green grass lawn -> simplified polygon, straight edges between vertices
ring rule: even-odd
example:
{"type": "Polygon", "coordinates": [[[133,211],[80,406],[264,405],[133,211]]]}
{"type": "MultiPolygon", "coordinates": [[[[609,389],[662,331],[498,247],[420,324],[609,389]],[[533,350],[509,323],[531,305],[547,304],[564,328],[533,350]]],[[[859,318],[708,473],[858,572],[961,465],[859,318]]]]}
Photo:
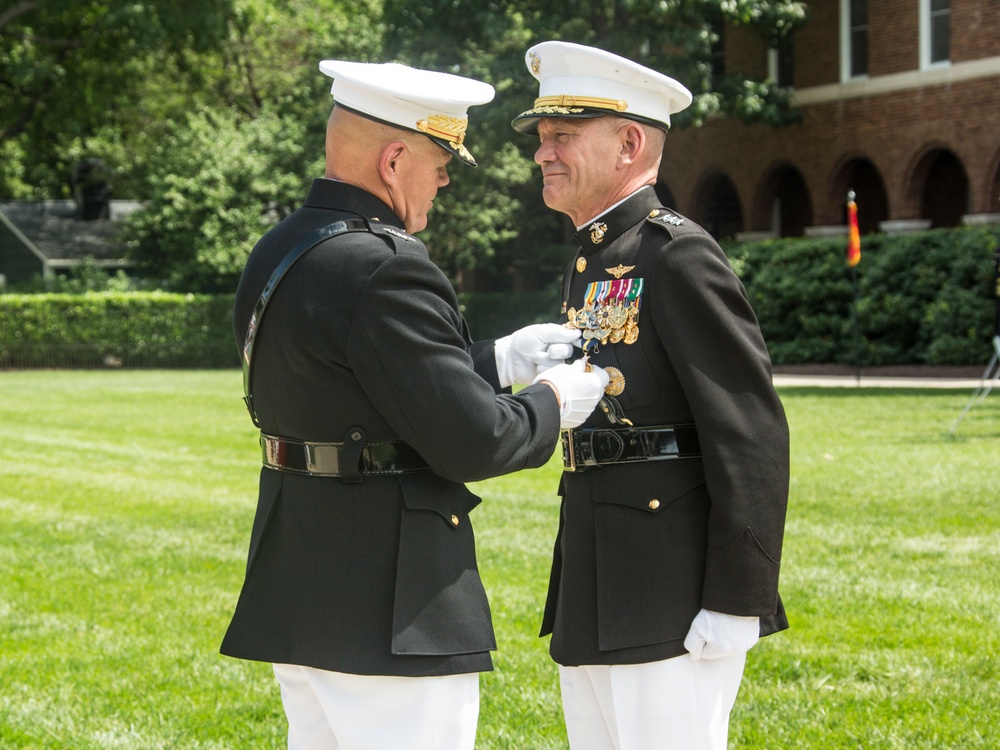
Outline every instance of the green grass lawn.
{"type": "MultiPolygon", "coordinates": [[[[238,662],[216,652],[241,584],[255,497],[258,455],[255,432],[242,404],[239,372],[38,372],[0,372],[0,748],[282,748],[285,728],[277,689],[267,665],[238,662]]],[[[975,406],[953,436],[949,428],[970,394],[966,391],[783,388],[792,434],[792,480],[781,588],[793,629],[763,641],[752,651],[731,729],[732,748],[1000,748],[1000,393],[975,406]]],[[[494,673],[484,674],[478,748],[566,748],[555,669],[537,632],[557,518],[557,464],[477,484],[485,503],[474,513],[483,575],[490,593],[499,645],[494,673]]]]}

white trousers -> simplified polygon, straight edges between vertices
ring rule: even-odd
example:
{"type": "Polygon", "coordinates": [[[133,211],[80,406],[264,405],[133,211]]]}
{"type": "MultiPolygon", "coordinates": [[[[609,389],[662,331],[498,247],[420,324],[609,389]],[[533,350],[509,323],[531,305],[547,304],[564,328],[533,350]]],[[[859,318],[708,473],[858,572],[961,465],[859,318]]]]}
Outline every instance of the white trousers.
{"type": "Polygon", "coordinates": [[[745,654],[709,660],[693,660],[687,654],[667,660],[633,665],[559,667],[562,699],[568,736],[572,750],[725,750],[727,746],[729,717],[737,695],[745,664],[745,654]]]}
{"type": "Polygon", "coordinates": [[[280,687],[282,701],[288,722],[288,750],[473,750],[479,711],[479,673],[427,677],[366,676],[346,674],[293,665],[275,664],[273,668],[280,687]]]}

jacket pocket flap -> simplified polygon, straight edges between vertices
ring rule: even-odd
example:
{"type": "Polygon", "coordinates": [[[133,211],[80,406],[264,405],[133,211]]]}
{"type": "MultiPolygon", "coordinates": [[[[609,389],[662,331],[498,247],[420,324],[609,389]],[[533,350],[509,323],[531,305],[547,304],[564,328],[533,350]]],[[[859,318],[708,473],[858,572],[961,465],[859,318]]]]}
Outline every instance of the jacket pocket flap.
{"type": "Polygon", "coordinates": [[[400,483],[405,506],[408,510],[419,511],[430,511],[439,515],[451,525],[456,525],[455,519],[463,518],[481,503],[481,499],[470,491],[463,485],[447,481],[429,471],[407,475],[400,483]]]}
{"type": "Polygon", "coordinates": [[[702,459],[692,458],[688,459],[672,459],[592,469],[596,474],[593,485],[595,503],[614,504],[654,513],[659,512],[689,492],[705,483],[702,459]]]}

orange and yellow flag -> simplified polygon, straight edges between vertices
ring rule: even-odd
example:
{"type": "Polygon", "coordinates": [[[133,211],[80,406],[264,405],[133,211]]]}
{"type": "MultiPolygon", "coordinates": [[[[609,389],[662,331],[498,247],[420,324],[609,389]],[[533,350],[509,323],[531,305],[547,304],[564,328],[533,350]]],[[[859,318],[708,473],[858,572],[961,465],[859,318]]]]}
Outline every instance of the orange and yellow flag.
{"type": "Polygon", "coordinates": [[[857,266],[860,261],[861,255],[860,237],[857,214],[857,206],[854,200],[853,191],[849,196],[847,205],[849,234],[847,252],[847,266],[852,267],[857,266]]]}

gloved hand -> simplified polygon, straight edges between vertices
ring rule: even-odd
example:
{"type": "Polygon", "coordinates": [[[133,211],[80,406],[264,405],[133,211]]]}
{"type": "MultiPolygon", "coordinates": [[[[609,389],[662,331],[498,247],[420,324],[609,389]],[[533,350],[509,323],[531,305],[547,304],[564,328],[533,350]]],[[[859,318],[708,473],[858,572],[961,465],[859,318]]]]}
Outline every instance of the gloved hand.
{"type": "Polygon", "coordinates": [[[579,426],[588,418],[604,395],[604,390],[609,381],[609,376],[602,368],[591,365],[591,370],[587,372],[585,360],[581,359],[571,364],[559,364],[539,373],[533,383],[546,382],[557,390],[560,401],[560,426],[564,429],[571,429],[579,426]]]}
{"type": "Polygon", "coordinates": [[[495,356],[500,385],[505,388],[517,383],[531,383],[539,373],[561,363],[573,355],[573,344],[581,338],[580,331],[551,323],[529,325],[495,341],[495,356]]]}
{"type": "Polygon", "coordinates": [[[738,616],[702,609],[695,617],[684,641],[684,646],[690,653],[692,659],[712,659],[735,655],[748,651],[759,639],[760,626],[758,617],[738,616]]]}

